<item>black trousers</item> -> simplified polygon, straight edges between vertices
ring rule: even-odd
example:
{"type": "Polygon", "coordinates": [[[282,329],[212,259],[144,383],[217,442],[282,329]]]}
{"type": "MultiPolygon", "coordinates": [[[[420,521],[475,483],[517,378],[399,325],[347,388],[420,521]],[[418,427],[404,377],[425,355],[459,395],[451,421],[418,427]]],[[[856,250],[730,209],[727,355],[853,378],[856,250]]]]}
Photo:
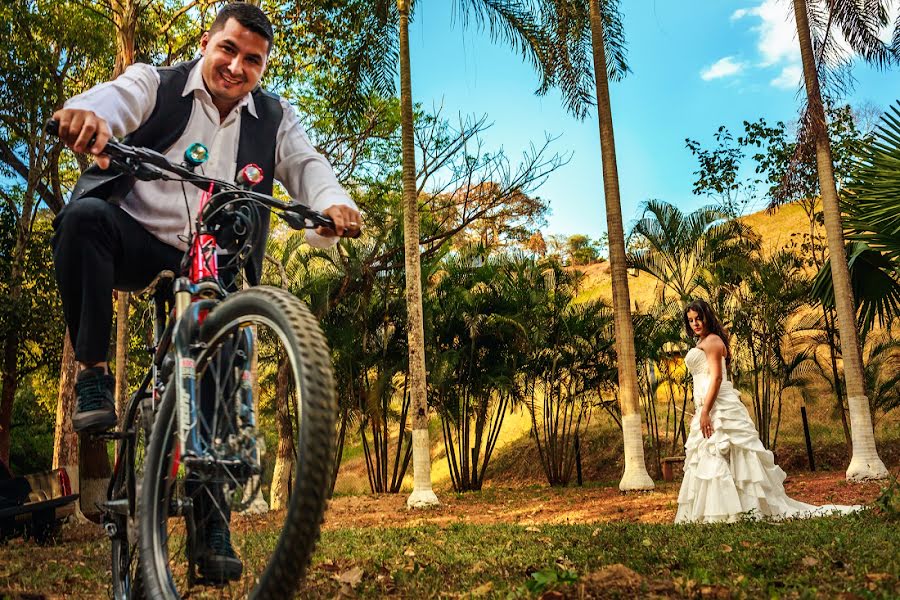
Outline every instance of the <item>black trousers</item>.
{"type": "Polygon", "coordinates": [[[177,275],[184,252],[159,240],[118,206],[98,198],[84,197],[67,205],[53,222],[55,232],[52,241],[55,272],[62,301],[65,320],[68,326],[77,362],[90,364],[107,361],[110,342],[113,310],[111,300],[112,290],[135,291],[145,288],[163,270],[172,270],[177,275]]]}

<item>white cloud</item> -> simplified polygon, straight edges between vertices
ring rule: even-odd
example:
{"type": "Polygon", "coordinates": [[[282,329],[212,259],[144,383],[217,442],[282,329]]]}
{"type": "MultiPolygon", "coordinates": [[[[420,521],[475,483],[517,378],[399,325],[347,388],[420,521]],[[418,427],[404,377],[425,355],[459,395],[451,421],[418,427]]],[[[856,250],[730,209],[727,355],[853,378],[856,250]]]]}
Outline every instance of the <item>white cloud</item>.
{"type": "Polygon", "coordinates": [[[772,66],[784,61],[799,62],[800,58],[799,46],[796,37],[796,26],[792,6],[788,0],[764,0],[760,5],[746,9],[738,9],[732,15],[731,20],[735,21],[750,17],[757,17],[761,22],[751,28],[760,35],[757,46],[762,58],[762,66],[772,66]]]}
{"type": "Polygon", "coordinates": [[[900,17],[900,3],[893,2],[888,7],[888,25],[882,28],[878,36],[885,43],[890,44],[892,40],[893,28],[894,24],[897,23],[898,17],[900,17]]]}
{"type": "Polygon", "coordinates": [[[802,69],[800,65],[790,65],[783,68],[779,76],[771,80],[770,84],[775,87],[782,89],[792,90],[796,90],[800,84],[802,76],[802,69]]]}
{"type": "Polygon", "coordinates": [[[744,63],[736,62],[732,56],[727,56],[702,70],[700,75],[703,80],[706,81],[732,76],[741,72],[745,66],[744,63]]]}
{"type": "MultiPolygon", "coordinates": [[[[744,66],[773,71],[780,70],[779,74],[769,81],[772,86],[783,89],[796,89],[802,78],[802,68],[793,9],[792,0],[757,0],[758,5],[737,9],[731,15],[731,22],[750,22],[750,30],[757,35],[756,45],[759,55],[758,63],[752,65],[746,64],[744,66]]],[[[828,59],[836,64],[844,63],[854,59],[854,53],[837,27],[833,27],[830,33],[836,52],[828,59]]],[[[890,24],[878,33],[882,41],[888,41],[900,7],[900,3],[891,3],[889,12],[890,24]]]]}

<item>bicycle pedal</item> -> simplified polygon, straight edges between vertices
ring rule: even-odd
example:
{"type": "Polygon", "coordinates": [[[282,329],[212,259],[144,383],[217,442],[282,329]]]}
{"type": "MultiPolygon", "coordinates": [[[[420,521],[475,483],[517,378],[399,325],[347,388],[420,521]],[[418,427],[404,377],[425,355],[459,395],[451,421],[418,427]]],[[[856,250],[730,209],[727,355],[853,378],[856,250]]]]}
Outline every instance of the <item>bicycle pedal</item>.
{"type": "Polygon", "coordinates": [[[194,585],[209,587],[221,588],[225,588],[231,584],[231,582],[227,580],[222,580],[197,576],[194,580],[194,585]]]}
{"type": "Polygon", "coordinates": [[[127,439],[134,436],[134,430],[118,431],[112,430],[114,431],[97,432],[88,434],[90,438],[108,441],[127,439]]]}
{"type": "Polygon", "coordinates": [[[109,500],[101,504],[101,508],[105,511],[110,513],[128,516],[129,502],[127,498],[121,498],[123,499],[109,500]]]}

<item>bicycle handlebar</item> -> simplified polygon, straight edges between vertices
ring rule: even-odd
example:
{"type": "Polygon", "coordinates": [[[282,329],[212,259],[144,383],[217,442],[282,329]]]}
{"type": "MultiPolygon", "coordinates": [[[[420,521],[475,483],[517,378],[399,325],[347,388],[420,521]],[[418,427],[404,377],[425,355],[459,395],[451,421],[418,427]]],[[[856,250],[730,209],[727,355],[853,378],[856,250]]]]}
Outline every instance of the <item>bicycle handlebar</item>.
{"type": "MultiPolygon", "coordinates": [[[[234,183],[198,174],[186,166],[174,163],[157,151],[144,147],[130,146],[111,139],[107,143],[102,152],[110,157],[119,170],[130,173],[138,179],[146,181],[161,179],[188,182],[205,191],[212,185],[214,194],[221,192],[230,192],[253,200],[280,212],[279,216],[294,230],[322,227],[335,231],[334,221],[329,217],[298,202],[284,202],[269,195],[254,191],[234,183]],[[177,175],[171,178],[166,172],[177,175]]],[[[44,127],[48,133],[55,136],[59,136],[59,122],[50,118],[44,127]]],[[[357,238],[362,233],[358,230],[346,230],[342,237],[357,238]]],[[[210,203],[206,212],[210,213],[217,209],[216,203],[210,203]]]]}

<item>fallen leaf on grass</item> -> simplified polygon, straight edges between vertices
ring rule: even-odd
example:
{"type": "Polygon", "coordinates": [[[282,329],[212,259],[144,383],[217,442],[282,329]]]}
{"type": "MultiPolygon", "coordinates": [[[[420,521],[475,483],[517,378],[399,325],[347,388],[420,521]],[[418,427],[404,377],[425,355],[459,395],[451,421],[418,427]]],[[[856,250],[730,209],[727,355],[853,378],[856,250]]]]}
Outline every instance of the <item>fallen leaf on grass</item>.
{"type": "Polygon", "coordinates": [[[490,593],[493,589],[493,582],[489,581],[482,584],[471,591],[471,597],[479,597],[484,596],[490,593]]]}
{"type": "Polygon", "coordinates": [[[809,567],[813,567],[819,564],[819,560],[813,557],[806,556],[801,561],[804,566],[809,567]]]}
{"type": "Polygon", "coordinates": [[[360,584],[365,571],[359,567],[354,567],[337,576],[336,577],[337,581],[347,585],[354,589],[360,584]]]}
{"type": "Polygon", "coordinates": [[[711,585],[702,585],[699,589],[700,598],[726,599],[732,597],[731,589],[725,586],[711,585]]]}
{"type": "Polygon", "coordinates": [[[538,528],[533,526],[530,526],[525,528],[525,531],[528,532],[540,533],[542,531],[538,528]]]}
{"type": "Polygon", "coordinates": [[[407,548],[404,552],[404,556],[411,557],[415,557],[416,555],[415,551],[410,547],[411,548],[407,548]]]}
{"type": "Polygon", "coordinates": [[[722,544],[720,547],[721,552],[726,553],[731,553],[733,549],[732,548],[731,546],[726,544],[722,544]]]}

